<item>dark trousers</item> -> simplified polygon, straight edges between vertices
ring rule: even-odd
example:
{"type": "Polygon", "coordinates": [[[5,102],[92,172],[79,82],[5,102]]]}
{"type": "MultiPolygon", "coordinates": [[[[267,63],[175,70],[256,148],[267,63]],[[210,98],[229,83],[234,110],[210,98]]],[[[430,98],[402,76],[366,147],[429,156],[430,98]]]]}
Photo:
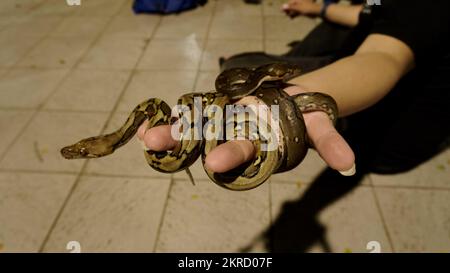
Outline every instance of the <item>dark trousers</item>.
{"type": "Polygon", "coordinates": [[[447,147],[450,133],[450,62],[446,60],[434,69],[424,70],[415,70],[405,76],[389,94],[374,106],[346,118],[347,128],[343,131],[343,135],[355,151],[360,165],[371,172],[382,173],[396,173],[409,170],[426,161],[447,147]]]}
{"type": "Polygon", "coordinates": [[[280,55],[268,54],[264,52],[248,52],[237,54],[227,59],[219,59],[221,71],[232,68],[241,67],[254,68],[263,65],[276,62],[285,62],[299,64],[305,73],[315,70],[332,62],[340,56],[337,52],[347,43],[347,39],[351,34],[352,30],[346,27],[331,23],[325,21],[316,26],[302,41],[294,41],[289,44],[291,48],[287,53],[280,55]]]}

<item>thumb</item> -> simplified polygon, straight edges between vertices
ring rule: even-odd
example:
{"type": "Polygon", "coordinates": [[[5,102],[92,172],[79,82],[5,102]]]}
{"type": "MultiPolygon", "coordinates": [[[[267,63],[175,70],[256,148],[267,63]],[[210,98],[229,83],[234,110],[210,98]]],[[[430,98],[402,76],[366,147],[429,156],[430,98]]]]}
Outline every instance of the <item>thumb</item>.
{"type": "Polygon", "coordinates": [[[305,123],[307,128],[308,136],[317,151],[324,161],[332,168],[339,171],[342,175],[349,176],[355,174],[356,170],[354,153],[347,142],[344,139],[336,130],[327,115],[322,112],[313,112],[304,114],[305,123]]]}

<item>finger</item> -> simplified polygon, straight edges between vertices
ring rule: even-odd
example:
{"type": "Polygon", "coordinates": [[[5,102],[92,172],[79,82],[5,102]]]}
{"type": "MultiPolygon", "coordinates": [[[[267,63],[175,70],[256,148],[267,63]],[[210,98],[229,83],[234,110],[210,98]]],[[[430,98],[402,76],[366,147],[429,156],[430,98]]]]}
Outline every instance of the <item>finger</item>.
{"type": "Polygon", "coordinates": [[[236,140],[234,141],[230,141],[220,145],[213,149],[207,156],[205,160],[205,167],[209,170],[213,172],[222,173],[233,169],[250,160],[254,157],[256,151],[254,146],[251,141],[247,140],[236,140]]]}
{"type": "Polygon", "coordinates": [[[353,175],[355,172],[355,157],[354,153],[348,144],[340,134],[336,130],[327,115],[322,112],[313,112],[311,113],[305,113],[304,116],[309,138],[313,143],[315,148],[326,163],[332,168],[339,171],[342,175],[353,175]]]}
{"type": "Polygon", "coordinates": [[[148,120],[145,120],[143,124],[138,128],[137,135],[139,139],[139,140],[143,140],[146,129],[147,131],[148,120]]]}
{"type": "MultiPolygon", "coordinates": [[[[153,151],[163,151],[170,150],[176,147],[178,141],[172,138],[171,129],[171,125],[160,125],[162,126],[153,127],[149,129],[144,133],[142,138],[144,143],[147,148],[153,151]]],[[[141,128],[138,129],[141,130],[141,128]]]]}

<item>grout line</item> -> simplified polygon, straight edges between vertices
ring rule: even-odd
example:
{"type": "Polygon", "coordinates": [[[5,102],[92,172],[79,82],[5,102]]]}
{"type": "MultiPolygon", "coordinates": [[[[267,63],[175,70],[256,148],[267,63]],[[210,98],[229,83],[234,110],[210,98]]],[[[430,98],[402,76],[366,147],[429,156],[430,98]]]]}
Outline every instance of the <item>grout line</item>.
{"type": "MultiPolygon", "coordinates": [[[[194,78],[192,89],[196,88],[200,73],[200,69],[208,40],[211,27],[214,17],[217,5],[217,1],[214,1],[213,4],[214,6],[212,8],[213,10],[209,16],[210,16],[210,18],[208,22],[207,31],[205,36],[202,42],[202,52],[197,66],[195,80],[194,78]]],[[[173,174],[171,174],[171,178],[169,187],[166,199],[159,224],[155,241],[153,249],[154,254],[155,253],[159,242],[162,228],[166,214],[166,212],[171,192],[174,184],[175,178],[173,174]]],[[[196,182],[202,180],[200,179],[195,179],[196,182]]]]}
{"type": "MultiPolygon", "coordinates": [[[[314,183],[317,176],[315,176],[310,179],[305,181],[306,180],[297,181],[299,180],[278,180],[275,178],[272,179],[272,183],[276,185],[284,184],[284,185],[288,184],[289,185],[299,185],[297,184],[304,185],[310,185],[314,183]]],[[[359,184],[358,187],[370,187],[370,185],[364,184],[359,184]]],[[[328,185],[325,187],[334,187],[334,185],[328,185]]]]}
{"type": "Polygon", "coordinates": [[[267,48],[266,41],[266,31],[265,27],[266,17],[264,15],[264,2],[263,2],[259,5],[261,5],[261,9],[262,25],[262,46],[263,52],[266,52],[267,48]]]}
{"type": "Polygon", "coordinates": [[[44,108],[46,109],[42,109],[38,110],[41,112],[54,113],[70,113],[89,114],[101,114],[110,113],[111,110],[100,110],[82,109],[54,109],[48,108],[50,109],[44,108]]]}
{"type": "Polygon", "coordinates": [[[111,111],[109,110],[99,110],[79,109],[45,109],[47,108],[42,109],[38,109],[39,107],[28,108],[26,107],[20,108],[22,107],[0,107],[0,111],[12,111],[31,112],[36,111],[43,112],[47,112],[54,113],[52,112],[59,113],[77,113],[84,114],[82,113],[95,114],[103,114],[108,113],[111,111]]]}
{"type": "MultiPolygon", "coordinates": [[[[65,20],[64,16],[57,16],[60,20],[57,22],[56,22],[54,27],[47,31],[47,33],[40,38],[27,50],[23,53],[21,57],[18,58],[16,62],[15,62],[11,65],[7,67],[7,70],[5,74],[9,74],[10,71],[15,68],[23,68],[21,67],[17,67],[18,64],[23,60],[36,48],[46,39],[49,37],[50,37],[50,33],[57,29],[61,23],[61,22],[65,20]]],[[[26,37],[26,35],[23,36],[26,37]]]]}
{"type": "Polygon", "coordinates": [[[78,66],[81,62],[87,55],[90,51],[97,43],[100,39],[101,35],[109,25],[115,17],[113,15],[107,22],[104,27],[98,34],[90,43],[74,64],[71,65],[68,72],[57,85],[55,89],[51,92],[48,95],[43,101],[40,105],[41,105],[38,110],[42,110],[47,103],[50,99],[59,89],[68,78],[72,75],[74,70],[76,70],[78,66]]]}
{"type": "Polygon", "coordinates": [[[268,198],[269,204],[269,228],[270,226],[268,237],[269,235],[269,237],[268,241],[270,242],[269,249],[276,251],[274,247],[274,232],[275,232],[273,227],[274,219],[273,211],[272,206],[273,208],[272,191],[272,180],[269,179],[268,184],[269,184],[268,187],[269,194],[268,198]]]}
{"type": "MultiPolygon", "coordinates": [[[[82,177],[96,177],[113,178],[117,178],[140,179],[168,179],[167,175],[163,176],[155,175],[134,175],[118,174],[96,173],[83,173],[82,177]]],[[[37,170],[15,169],[0,169],[0,173],[17,173],[34,174],[57,175],[75,175],[79,174],[79,171],[53,171],[37,170]]]]}
{"type": "Polygon", "coordinates": [[[212,23],[215,17],[217,5],[217,1],[215,1],[214,0],[211,14],[209,15],[210,17],[208,22],[207,29],[205,36],[203,40],[202,49],[197,67],[193,85],[192,88],[194,91],[197,86],[201,70],[203,59],[208,42],[210,34],[212,23]]]}
{"type": "MultiPolygon", "coordinates": [[[[142,175],[114,174],[89,172],[85,172],[81,175],[84,177],[93,177],[116,178],[140,179],[167,179],[169,174],[153,175],[142,175]]],[[[62,171],[44,170],[10,169],[4,169],[0,168],[0,173],[16,173],[35,174],[58,175],[75,175],[79,174],[79,171],[62,171]]],[[[209,179],[203,178],[195,178],[194,176],[195,182],[205,183],[209,183],[213,182],[209,179]]],[[[186,178],[178,178],[174,176],[173,179],[177,181],[190,181],[186,178]]]]}
{"type": "Polygon", "coordinates": [[[9,143],[7,148],[0,154],[0,164],[6,156],[7,154],[17,142],[19,138],[23,135],[25,131],[37,115],[38,110],[33,110],[31,115],[29,119],[25,122],[24,123],[23,127],[19,130],[14,139],[9,143]]]}
{"type": "MultiPolygon", "coordinates": [[[[80,56],[78,60],[71,66],[67,68],[63,68],[68,71],[58,82],[53,89],[42,101],[39,106],[35,108],[31,117],[25,124],[8,146],[8,147],[0,156],[0,162],[2,162],[4,158],[18,140],[20,138],[31,123],[35,119],[37,115],[44,107],[44,106],[48,101],[58,90],[66,80],[70,76],[72,72],[81,61],[86,55],[93,47],[99,39],[101,35],[106,29],[115,17],[116,16],[111,16],[101,31],[97,35],[97,37],[92,40],[90,44],[80,56]]],[[[56,24],[54,28],[50,31],[24,54],[6,73],[7,75],[11,70],[16,68],[21,69],[28,69],[15,66],[23,59],[46,38],[49,37],[51,32],[54,31],[65,18],[63,16],[62,19],[56,24]]],[[[54,68],[44,69],[47,70],[61,70],[54,68]]]]}
{"type": "MultiPolygon", "coordinates": [[[[213,14],[209,16],[213,17],[212,18],[211,23],[210,25],[208,22],[207,33],[204,38],[196,38],[199,40],[204,40],[223,41],[259,41],[264,39],[262,38],[209,38],[209,31],[212,24],[212,20],[214,19],[214,14],[213,14]]],[[[184,40],[187,38],[155,38],[155,40],[167,40],[172,41],[172,40],[176,41],[180,40],[184,40]]],[[[276,39],[270,39],[273,40],[278,40],[276,39]]]]}
{"type": "Polygon", "coordinates": [[[157,176],[149,175],[132,175],[116,174],[112,174],[92,173],[86,173],[86,172],[81,175],[84,177],[95,177],[112,178],[139,179],[168,179],[169,177],[169,175],[168,174],[156,175],[157,176]]]}
{"type": "MultiPolygon", "coordinates": [[[[75,180],[64,201],[41,244],[38,252],[43,252],[46,245],[62,214],[66,207],[70,199],[80,182],[85,170],[89,164],[87,159],[83,164],[75,180]]],[[[92,46],[96,43],[112,21],[121,11],[123,7],[127,2],[126,0],[114,15],[110,17],[108,21],[105,25],[103,29],[99,33],[85,53],[72,68],[73,70],[92,46]]],[[[129,76],[128,80],[124,86],[121,93],[117,99],[113,109],[107,119],[102,129],[101,133],[105,130],[113,115],[115,110],[119,104],[120,100],[125,92],[132,78],[134,69],[129,76]]],[[[140,58],[149,44],[150,39],[149,39],[144,48],[142,52],[140,58]]],[[[161,20],[160,16],[157,25],[158,26],[161,20]]],[[[154,29],[151,35],[154,35],[155,31],[154,29]]],[[[137,66],[138,62],[137,60],[135,67],[137,66]]]]}
{"type": "Polygon", "coordinates": [[[170,194],[174,185],[174,180],[173,173],[170,177],[170,182],[166,197],[166,198],[160,220],[157,230],[155,241],[152,252],[155,253],[158,245],[161,233],[162,227],[164,222],[169,201],[170,197],[170,194]]]}
{"type": "MultiPolygon", "coordinates": [[[[194,179],[194,181],[197,185],[197,182],[202,183],[214,183],[213,181],[208,178],[203,178],[193,177],[194,179]]],[[[189,178],[181,177],[175,177],[175,174],[174,176],[174,180],[179,181],[187,182],[192,185],[190,180],[189,178]]]]}
{"type": "Polygon", "coordinates": [[[18,173],[33,174],[37,174],[56,175],[76,175],[80,172],[78,171],[48,171],[36,170],[16,169],[0,169],[0,173],[18,173]]]}
{"type": "MultiPolygon", "coordinates": [[[[0,173],[23,173],[38,174],[59,175],[57,174],[66,175],[75,175],[79,173],[79,171],[69,171],[47,170],[18,169],[10,169],[0,168],[0,173]]],[[[131,178],[154,179],[162,179],[167,178],[166,176],[152,175],[140,175],[118,174],[102,173],[88,172],[83,174],[83,176],[96,177],[106,177],[111,178],[115,177],[124,178],[131,178]]],[[[390,186],[384,185],[379,186],[373,185],[362,184],[357,187],[370,187],[382,189],[391,189],[396,190],[400,189],[407,190],[413,190],[436,191],[450,191],[450,188],[434,187],[426,187],[404,186],[398,186],[394,185],[390,186]]],[[[297,181],[277,180],[270,180],[271,187],[274,185],[296,185],[297,181]]],[[[204,178],[198,178],[194,177],[196,182],[207,183],[211,182],[211,180],[204,178]]],[[[184,177],[174,177],[175,180],[180,181],[189,181],[189,179],[184,177]]],[[[302,185],[309,186],[314,182],[302,182],[302,185]]]]}
{"type": "Polygon", "coordinates": [[[424,190],[437,191],[435,190],[442,191],[450,191],[450,188],[442,187],[435,187],[417,186],[408,186],[390,185],[375,185],[372,187],[382,189],[398,189],[417,190],[424,190]]]}
{"type": "Polygon", "coordinates": [[[117,112],[118,107],[128,88],[135,74],[138,70],[137,68],[150,43],[153,39],[153,37],[156,32],[156,30],[159,26],[161,22],[161,16],[159,16],[158,21],[151,35],[145,42],[144,48],[143,49],[134,67],[131,71],[126,82],[125,83],[122,89],[122,90],[117,98],[115,103],[113,107],[110,112],[110,114],[106,121],[102,130],[103,131],[107,128],[112,119],[113,115],[117,112]]]}
{"type": "MultiPolygon", "coordinates": [[[[23,127],[18,133],[14,139],[3,152],[0,156],[0,162],[2,162],[4,158],[10,150],[22,135],[26,129],[36,117],[39,112],[44,108],[44,106],[48,101],[58,90],[66,80],[70,76],[72,72],[78,65],[81,61],[94,46],[100,38],[103,33],[107,28],[112,21],[117,15],[121,10],[120,8],[116,15],[109,17],[107,22],[103,28],[91,42],[89,45],[74,64],[68,68],[66,73],[58,82],[55,86],[53,90],[49,93],[38,107],[34,109],[34,112],[31,118],[27,121],[23,127]]],[[[65,18],[61,16],[61,20],[45,35],[20,58],[10,68],[4,75],[9,73],[11,70],[16,68],[21,69],[28,69],[24,68],[16,67],[17,64],[25,58],[28,54],[48,37],[50,37],[50,33],[56,29],[59,25],[65,18]]],[[[49,70],[53,69],[57,68],[49,68],[49,70]]],[[[125,1],[123,7],[127,2],[125,1]]]]}
{"type": "MultiPolygon", "coordinates": [[[[91,37],[94,37],[87,47],[74,63],[70,66],[62,69],[67,69],[68,71],[66,75],[64,75],[55,87],[52,92],[49,93],[36,110],[40,111],[44,110],[44,106],[50,99],[59,89],[62,85],[70,76],[74,70],[97,71],[99,69],[90,68],[80,69],[79,66],[82,61],[87,55],[105,33],[105,31],[110,25],[113,20],[117,17],[128,2],[125,0],[121,6],[115,14],[111,16],[105,17],[107,19],[105,25],[99,30],[97,34],[91,37]]],[[[69,18],[76,17],[76,14],[71,14],[67,17],[59,16],[63,18],[56,24],[57,26],[47,33],[44,38],[53,37],[51,33],[58,27],[62,21],[69,18]]],[[[121,71],[128,72],[132,72],[132,69],[103,69],[102,71],[112,72],[121,71]]],[[[38,67],[37,70],[61,70],[61,68],[45,67],[38,67]]],[[[30,69],[30,67],[15,67],[22,59],[15,63],[12,68],[21,69],[30,69]]],[[[156,28],[159,24],[159,20],[155,27],[156,28]]],[[[100,112],[111,112],[109,111],[97,111],[100,112]]],[[[85,39],[90,39],[85,37],[79,37],[85,39]]],[[[89,112],[89,110],[86,111],[82,110],[80,111],[89,112]]],[[[153,30],[152,35],[153,35],[155,30],[153,30]]],[[[28,54],[29,52],[25,53],[28,54]]],[[[41,43],[41,41],[38,42],[41,43]]]]}
{"type": "Polygon", "coordinates": [[[15,107],[4,107],[0,106],[0,111],[10,111],[27,112],[33,112],[37,109],[35,107],[31,108],[27,108],[23,107],[25,108],[15,107]]]}
{"type": "Polygon", "coordinates": [[[440,186],[428,186],[410,185],[398,185],[394,184],[390,185],[387,184],[383,185],[384,184],[378,185],[374,184],[372,178],[372,174],[369,174],[370,180],[371,181],[374,188],[387,189],[401,189],[420,190],[433,190],[450,191],[450,187],[440,186]]]}
{"type": "MultiPolygon", "coordinates": [[[[28,12],[32,12],[32,11],[40,8],[45,5],[46,0],[40,0],[42,1],[38,3],[34,6],[28,10],[28,12]]],[[[33,16],[35,16],[35,14],[31,14],[33,16]]],[[[30,15],[30,14],[26,14],[29,15],[30,15]]]]}
{"type": "MultiPolygon", "coordinates": [[[[46,1],[47,0],[39,0],[41,1],[31,6],[27,9],[25,10],[21,10],[20,13],[17,14],[20,16],[35,16],[37,15],[33,14],[33,11],[40,8],[42,6],[43,6],[46,1]]],[[[9,16],[12,14],[1,11],[3,12],[0,12],[0,17],[3,16],[9,16]]]]}
{"type": "MultiPolygon", "coordinates": [[[[420,190],[441,191],[450,191],[450,187],[444,187],[422,186],[416,186],[410,185],[412,186],[402,185],[376,185],[372,183],[374,185],[369,184],[365,183],[367,184],[361,184],[357,186],[360,187],[370,187],[383,189],[397,189],[416,190],[420,190]]],[[[272,183],[277,184],[293,184],[297,183],[297,181],[287,180],[279,180],[275,178],[272,178],[272,183]]],[[[311,178],[311,181],[305,180],[307,181],[301,181],[301,184],[309,185],[313,183],[314,183],[315,176],[311,178]]]]}
{"type": "MultiPolygon", "coordinates": [[[[214,17],[217,5],[217,1],[213,2],[213,10],[209,16],[210,16],[210,18],[208,22],[207,31],[205,36],[202,42],[202,52],[200,56],[196,71],[196,75],[194,80],[193,83],[192,89],[196,88],[200,73],[200,69],[208,40],[211,27],[214,17]]],[[[153,252],[155,253],[159,242],[162,228],[166,214],[166,212],[171,192],[174,184],[175,178],[173,174],[171,174],[171,180],[166,199],[158,228],[154,246],[153,248],[153,252]]],[[[202,180],[200,179],[195,179],[196,182],[202,180]]]]}
{"type": "MultiPolygon", "coordinates": [[[[46,234],[38,250],[39,254],[43,252],[46,245],[62,214],[68,203],[73,193],[80,182],[81,178],[81,172],[79,172],[76,177],[70,189],[69,189],[68,193],[56,215],[46,234]]],[[[82,166],[81,170],[82,170],[87,166],[86,161],[82,166]]]]}
{"type": "Polygon", "coordinates": [[[386,222],[381,206],[381,205],[378,198],[375,187],[373,186],[373,182],[371,176],[370,178],[370,175],[367,177],[370,183],[372,195],[373,195],[375,202],[383,227],[384,230],[392,251],[394,253],[396,252],[395,249],[393,241],[386,222]]]}
{"type": "MultiPolygon", "coordinates": [[[[36,48],[46,39],[50,36],[50,33],[54,31],[65,18],[62,16],[57,16],[61,18],[60,19],[53,28],[52,28],[45,34],[40,38],[27,50],[11,65],[5,68],[4,67],[4,72],[0,77],[0,79],[6,78],[10,74],[13,69],[16,69],[18,64],[31,52],[36,48]]],[[[33,112],[34,112],[22,128],[18,132],[15,138],[11,142],[8,146],[8,148],[3,151],[0,155],[0,162],[2,162],[4,158],[11,148],[17,141],[22,134],[23,134],[25,130],[34,119],[39,109],[34,109],[33,112]]],[[[62,77],[60,81],[55,87],[58,86],[65,77],[62,77]]],[[[44,3],[45,1],[37,4],[37,6],[44,3]]]]}
{"type": "MultiPolygon", "coordinates": [[[[366,188],[370,187],[384,189],[382,188],[389,189],[396,189],[417,190],[442,191],[450,191],[450,188],[440,187],[426,187],[404,186],[394,186],[396,185],[390,186],[377,186],[375,185],[373,186],[369,184],[361,184],[357,187],[366,188]]],[[[297,185],[298,181],[278,180],[274,180],[274,178],[271,178],[271,185],[297,185]]],[[[310,182],[301,181],[301,185],[303,185],[308,186],[314,183],[314,179],[310,182]]],[[[186,178],[181,177],[175,179],[178,180],[188,181],[190,180],[186,178]]],[[[196,180],[203,181],[210,181],[210,180],[202,178],[195,178],[196,180]]],[[[330,186],[328,187],[332,187],[334,186],[330,186]]]]}
{"type": "Polygon", "coordinates": [[[273,223],[272,204],[273,206],[272,193],[272,180],[269,178],[268,182],[268,186],[269,196],[268,195],[269,209],[270,225],[274,224],[273,223]]]}

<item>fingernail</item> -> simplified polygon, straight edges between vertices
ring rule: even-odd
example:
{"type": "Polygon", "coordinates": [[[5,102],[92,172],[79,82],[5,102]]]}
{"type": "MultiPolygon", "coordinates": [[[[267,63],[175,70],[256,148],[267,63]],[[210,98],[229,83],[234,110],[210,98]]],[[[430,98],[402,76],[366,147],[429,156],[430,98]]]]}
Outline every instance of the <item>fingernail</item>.
{"type": "Polygon", "coordinates": [[[340,174],[344,176],[353,176],[356,172],[356,167],[355,162],[352,167],[348,170],[344,171],[339,171],[340,174]]]}
{"type": "Polygon", "coordinates": [[[142,147],[145,151],[149,151],[150,149],[146,146],[144,141],[143,140],[138,138],[138,140],[140,143],[142,147]]]}

